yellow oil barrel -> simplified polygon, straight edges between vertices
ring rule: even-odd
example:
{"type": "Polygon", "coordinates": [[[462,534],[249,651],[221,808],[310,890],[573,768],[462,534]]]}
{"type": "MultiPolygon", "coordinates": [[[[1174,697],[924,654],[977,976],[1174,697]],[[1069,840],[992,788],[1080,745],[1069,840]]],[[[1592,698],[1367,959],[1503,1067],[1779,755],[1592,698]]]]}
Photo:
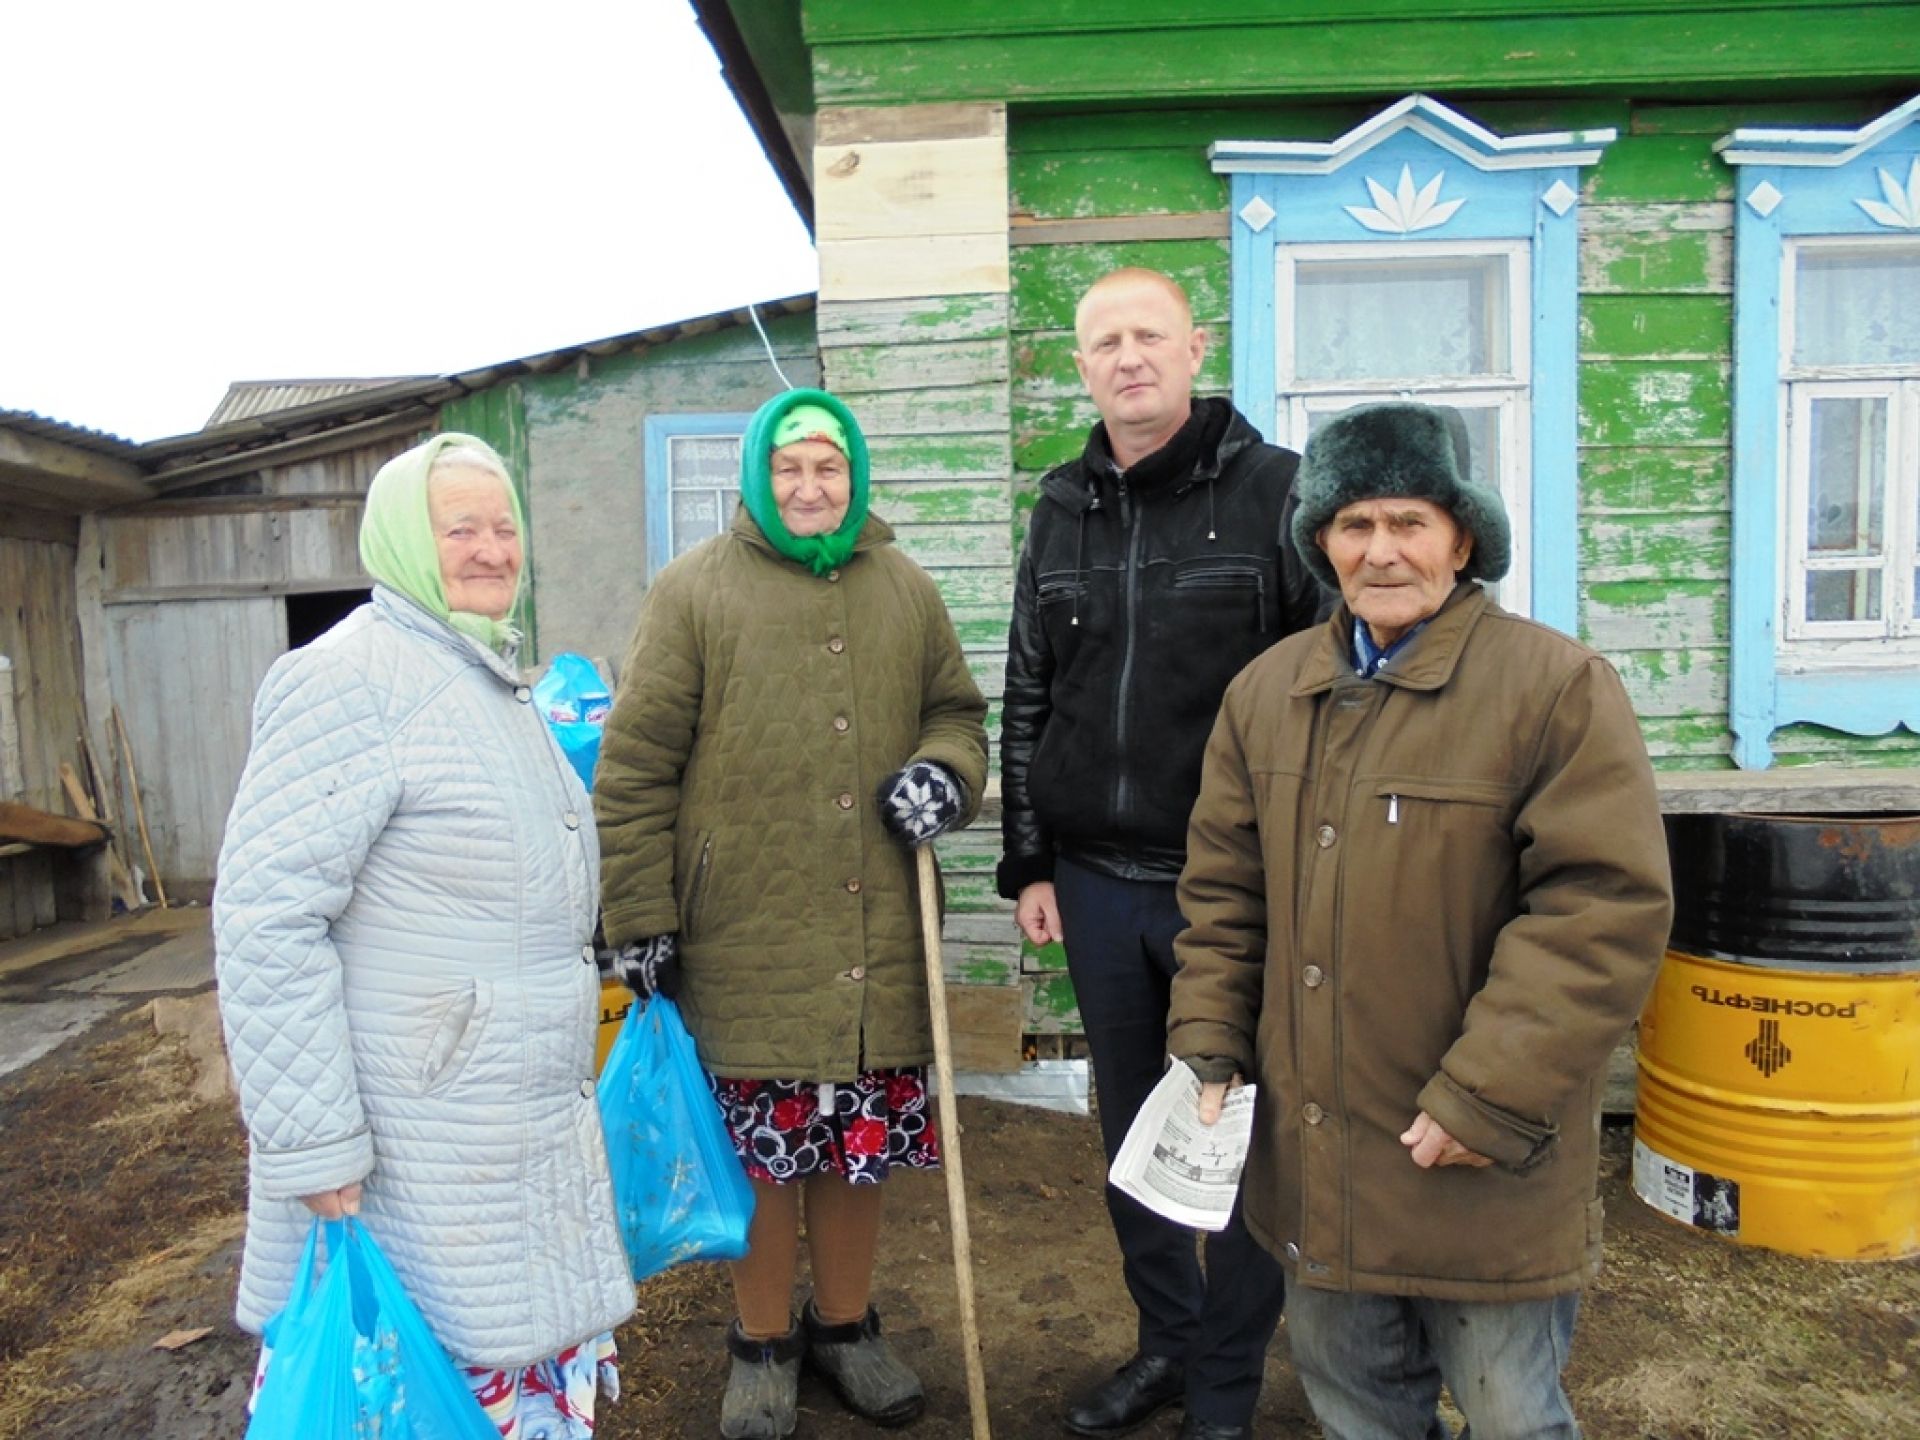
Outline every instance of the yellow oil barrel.
{"type": "Polygon", "coordinates": [[[602,983],[595,1066],[596,1076],[604,1069],[605,1062],[621,1026],[634,1002],[634,995],[626,987],[608,978],[602,983]]]}
{"type": "Polygon", "coordinates": [[[1841,1260],[1895,1259],[1920,1251],[1920,935],[1920,820],[1701,816],[1669,820],[1676,889],[1675,935],[1641,1022],[1633,1185],[1639,1197],[1670,1218],[1741,1242],[1805,1256],[1841,1260]]]}

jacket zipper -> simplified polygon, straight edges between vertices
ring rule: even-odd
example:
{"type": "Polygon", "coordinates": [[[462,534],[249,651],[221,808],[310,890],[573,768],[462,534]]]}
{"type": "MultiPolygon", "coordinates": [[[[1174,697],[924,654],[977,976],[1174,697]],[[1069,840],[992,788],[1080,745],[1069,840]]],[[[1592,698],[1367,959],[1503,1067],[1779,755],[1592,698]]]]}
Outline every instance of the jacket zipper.
{"type": "Polygon", "coordinates": [[[1117,756],[1114,797],[1116,826],[1124,820],[1131,799],[1127,760],[1128,713],[1132,671],[1135,653],[1138,576],[1137,568],[1140,528],[1133,525],[1133,514],[1126,480],[1123,473],[1117,477],[1121,523],[1128,536],[1125,576],[1125,637],[1122,666],[1116,698],[1115,740],[1117,756]]]}
{"type": "Polygon", "coordinates": [[[1399,821],[1399,796],[1391,793],[1388,797],[1387,821],[1388,825],[1397,825],[1399,821]]]}

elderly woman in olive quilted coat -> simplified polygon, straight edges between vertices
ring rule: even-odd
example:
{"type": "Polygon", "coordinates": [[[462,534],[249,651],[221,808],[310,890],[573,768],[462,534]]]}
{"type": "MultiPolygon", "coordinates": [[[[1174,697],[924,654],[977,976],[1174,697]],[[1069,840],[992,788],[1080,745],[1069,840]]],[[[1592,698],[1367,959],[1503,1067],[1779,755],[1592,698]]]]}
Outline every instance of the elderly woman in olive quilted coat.
{"type": "Polygon", "coordinates": [[[932,1053],[912,849],[975,814],[986,776],[985,708],[936,587],[868,510],[868,452],[853,414],[824,391],[797,390],[763,405],[743,441],[742,505],[729,530],[671,563],[651,585],[608,724],[594,790],[603,856],[604,925],[620,977],[639,992],[675,991],[756,1192],[749,1256],[733,1268],[739,1315],[728,1336],[734,1367],[722,1409],[722,1434],[737,1440],[791,1433],[798,1366],[804,1353],[856,1412],[881,1424],[904,1424],[923,1407],[920,1383],[882,1341],[869,1299],[882,1181],[891,1167],[937,1164],[923,1070],[932,1053]],[[803,1195],[815,1293],[797,1323],[791,1309],[803,1195]]]}

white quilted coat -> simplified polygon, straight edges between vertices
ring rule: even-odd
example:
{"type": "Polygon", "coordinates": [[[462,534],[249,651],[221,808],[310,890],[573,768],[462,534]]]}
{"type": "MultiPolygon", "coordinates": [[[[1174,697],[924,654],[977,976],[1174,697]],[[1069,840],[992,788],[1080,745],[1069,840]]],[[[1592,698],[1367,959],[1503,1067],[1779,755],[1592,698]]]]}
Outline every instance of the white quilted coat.
{"type": "Polygon", "coordinates": [[[599,981],[590,943],[597,907],[597,841],[586,794],[515,675],[496,657],[397,595],[379,588],[372,603],[271,668],[256,701],[253,745],[228,823],[213,906],[220,1002],[250,1138],[250,1206],[237,1318],[255,1331],[283,1305],[311,1216],[295,1197],[365,1180],[362,1216],[450,1355],[463,1364],[525,1366],[611,1328],[635,1308],[619,1237],[592,1078],[599,981]]]}

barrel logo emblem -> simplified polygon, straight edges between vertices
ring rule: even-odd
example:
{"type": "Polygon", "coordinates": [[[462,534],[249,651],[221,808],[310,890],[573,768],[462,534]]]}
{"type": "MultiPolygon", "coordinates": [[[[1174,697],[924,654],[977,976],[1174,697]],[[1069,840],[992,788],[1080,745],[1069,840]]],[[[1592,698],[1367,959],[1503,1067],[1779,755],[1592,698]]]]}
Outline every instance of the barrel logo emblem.
{"type": "Polygon", "coordinates": [[[1792,1051],[1781,1041],[1778,1020],[1764,1019],[1759,1022],[1759,1034],[1744,1047],[1746,1057],[1764,1077],[1768,1078],[1788,1064],[1792,1057],[1792,1051]]]}

